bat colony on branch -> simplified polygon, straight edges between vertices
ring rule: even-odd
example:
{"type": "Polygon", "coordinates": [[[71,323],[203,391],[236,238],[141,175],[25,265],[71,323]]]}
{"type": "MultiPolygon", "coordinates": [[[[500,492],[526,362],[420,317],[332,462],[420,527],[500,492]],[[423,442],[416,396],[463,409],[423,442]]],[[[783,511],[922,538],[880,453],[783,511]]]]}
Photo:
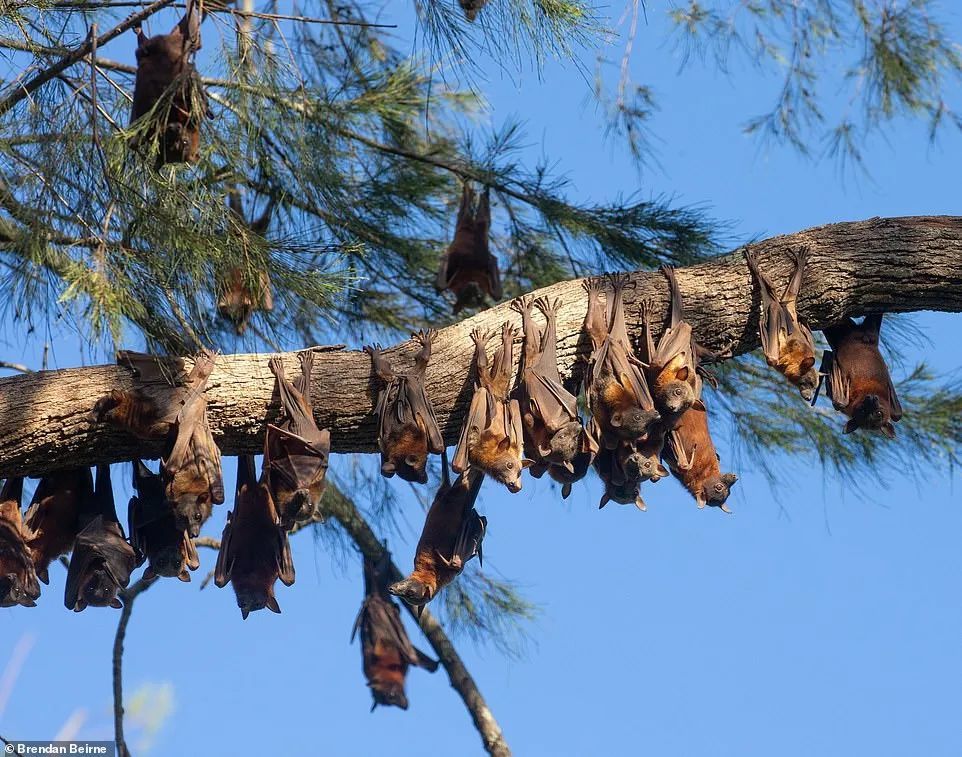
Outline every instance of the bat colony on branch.
{"type": "MultiPolygon", "coordinates": [[[[360,632],[364,672],[376,704],[408,707],[403,682],[411,664],[434,672],[438,664],[411,645],[392,594],[420,611],[477,556],[480,564],[487,520],[474,509],[483,478],[489,476],[515,494],[522,489],[522,470],[558,481],[564,499],[592,465],[605,486],[599,507],[611,501],[646,509],[639,487],[673,474],[701,507],[709,505],[730,513],[726,503],[737,476],[722,472],[710,432],[702,381],[718,384],[702,363],[730,358],[730,350],[711,352],[695,342],[673,268],[662,267],[671,299],[666,323],[657,323],[653,302],[640,301],[641,336],[634,346],[625,327],[625,295],[635,287],[625,273],[585,280],[588,303],[583,330],[590,342],[581,388],[589,416],[584,423],[576,395],[563,382],[557,363],[557,314],[562,302],[526,296],[511,303],[521,317],[522,349],[517,376],[512,384],[515,326],[505,321],[491,361],[486,349],[495,332],[473,331],[475,387],[451,465],[456,477],[452,483],[443,439],[425,383],[436,331],[413,334],[420,348],[408,373],[397,373],[378,345],[365,347],[377,385],[378,442],[383,476],[426,485],[428,455],[441,455],[442,481],[425,518],[410,576],[392,583],[387,552],[379,564],[364,559],[365,598],[353,629],[360,632]],[[534,309],[543,317],[544,327],[535,325],[534,309]]],[[[202,351],[191,362],[124,351],[117,358],[136,379],[133,391],[115,389],[96,403],[89,417],[163,446],[158,473],[133,459],[133,495],[128,506],[129,542],[117,517],[108,465],[97,465],[95,482],[89,467],[56,471],[41,478],[28,508],[22,515],[23,478],[7,478],[0,493],[0,607],[35,606],[51,562],[70,552],[64,604],[78,613],[88,606],[120,608],[133,570],[145,563],[144,580],[168,577],[187,582],[200,563],[194,542],[215,506],[225,501],[220,454],[208,424],[206,389],[216,356],[202,351]]],[[[275,423],[266,423],[262,469],[258,478],[253,455],[239,456],[233,510],[227,515],[214,575],[217,587],[232,583],[243,618],[259,608],[281,612],[273,590],[277,579],[290,587],[296,578],[287,533],[317,518],[332,446],[330,430],[318,428],[311,399],[314,352],[298,352],[300,374],[291,383],[278,356],[269,361],[282,411],[275,423]]],[[[870,314],[857,324],[849,318],[823,331],[829,345],[817,370],[813,333],[798,317],[796,305],[805,274],[806,250],[795,254],[793,274],[781,296],[750,249],[745,260],[761,295],[760,334],[765,360],[814,404],[823,378],[834,408],[849,417],[843,432],[865,429],[893,438],[902,410],[878,345],[882,314],[870,314]]],[[[203,88],[189,59],[200,46],[200,14],[191,0],[186,15],[170,34],[146,38],[139,29],[131,146],[140,152],[152,140],[158,163],[198,161],[200,123],[207,114],[203,88]]],[[[455,294],[454,313],[503,297],[497,262],[489,247],[490,203],[487,186],[479,194],[465,181],[453,241],[441,258],[436,287],[455,294]]],[[[253,311],[273,309],[267,271],[254,283],[234,268],[227,272],[217,309],[241,333],[253,311]]],[[[227,197],[232,216],[254,242],[264,239],[274,206],[272,201],[256,221],[246,223],[236,188],[227,197]]],[[[459,0],[470,21],[485,1],[459,0]]]]}

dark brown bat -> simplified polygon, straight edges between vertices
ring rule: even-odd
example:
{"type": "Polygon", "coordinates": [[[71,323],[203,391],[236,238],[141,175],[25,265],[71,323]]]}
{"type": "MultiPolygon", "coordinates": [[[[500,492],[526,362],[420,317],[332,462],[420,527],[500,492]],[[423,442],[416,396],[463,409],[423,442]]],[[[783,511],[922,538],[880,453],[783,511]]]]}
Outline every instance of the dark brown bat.
{"type": "Polygon", "coordinates": [[[149,470],[143,462],[138,459],[133,462],[133,481],[137,494],[129,500],[128,517],[131,544],[136,554],[138,567],[146,561],[148,565],[143,576],[147,580],[157,576],[176,577],[185,582],[190,582],[189,571],[195,570],[201,565],[195,545],[185,529],[177,527],[173,510],[165,495],[162,478],[149,470]]]}
{"type": "Polygon", "coordinates": [[[420,331],[412,336],[422,347],[415,359],[415,367],[410,373],[401,375],[395,373],[381,351],[380,344],[363,348],[371,357],[374,372],[384,384],[378,395],[375,411],[379,419],[378,441],[381,452],[381,474],[389,478],[396,474],[408,482],[427,483],[426,463],[429,454],[440,454],[445,447],[432,404],[425,391],[424,378],[436,332],[432,330],[428,332],[420,331]]]}
{"type": "Polygon", "coordinates": [[[726,504],[731,488],[739,480],[735,474],[721,473],[718,455],[709,432],[707,411],[692,407],[684,413],[675,429],[667,434],[664,451],[664,458],[670,470],[694,497],[699,508],[709,505],[716,507],[727,513],[732,513],[726,504]]]}
{"type": "Polygon", "coordinates": [[[352,643],[359,630],[361,635],[363,670],[373,697],[372,712],[378,704],[385,706],[391,705],[406,710],[408,705],[405,689],[406,674],[409,666],[419,666],[431,672],[436,671],[439,663],[413,646],[401,621],[399,609],[388,593],[390,555],[385,551],[377,563],[365,556],[364,563],[365,598],[354,624],[351,637],[352,643]]]}
{"type": "Polygon", "coordinates": [[[128,543],[116,514],[109,465],[98,465],[94,496],[81,504],[79,515],[80,530],[75,540],[67,574],[65,594],[65,607],[78,613],[88,606],[122,608],[123,604],[118,593],[127,586],[136,561],[134,550],[128,543]]]}
{"type": "Polygon", "coordinates": [[[190,59],[194,51],[200,47],[200,16],[194,2],[189,2],[187,12],[170,33],[147,38],[139,27],[135,29],[138,43],[136,50],[137,68],[130,123],[133,127],[142,118],[149,119],[146,124],[137,127],[138,132],[129,143],[133,149],[156,142],[159,150],[155,167],[159,168],[168,163],[195,163],[199,161],[200,127],[203,119],[208,113],[206,94],[196,70],[190,59]]]}
{"type": "MultiPolygon", "coordinates": [[[[664,438],[664,430],[656,423],[642,442],[632,442],[620,441],[614,449],[600,448],[593,460],[594,467],[606,488],[599,504],[599,509],[604,507],[610,500],[622,504],[634,504],[642,511],[646,510],[646,506],[640,494],[640,484],[646,481],[656,482],[668,475],[668,471],[662,466],[659,458],[660,448],[664,438]]],[[[589,425],[589,434],[596,439],[601,430],[593,419],[589,425]]]]}
{"type": "Polygon", "coordinates": [[[31,556],[38,578],[45,584],[49,584],[48,567],[54,559],[69,552],[72,548],[79,529],[79,512],[81,507],[93,497],[93,480],[89,467],[54,472],[41,479],[25,517],[25,525],[32,535],[29,544],[31,556]]]}
{"type": "Polygon", "coordinates": [[[263,468],[265,479],[279,514],[281,524],[287,531],[296,524],[312,520],[324,489],[330,451],[330,430],[319,429],[314,418],[311,394],[311,377],[314,355],[310,350],[298,352],[301,374],[293,385],[286,379],[281,358],[275,357],[270,360],[269,367],[274,375],[282,406],[282,416],[277,425],[268,424],[266,436],[263,468]]]}
{"type": "Polygon", "coordinates": [[[509,387],[513,362],[512,341],[516,332],[511,323],[505,322],[502,328],[502,343],[495,353],[492,364],[488,364],[485,346],[493,334],[476,329],[470,334],[475,346],[475,357],[477,368],[477,378],[471,404],[461,432],[452,467],[456,473],[465,472],[469,466],[474,466],[504,485],[513,493],[521,491],[521,471],[532,463],[522,457],[523,437],[521,414],[517,400],[509,399],[509,387]]]}
{"type": "Polygon", "coordinates": [[[819,382],[819,375],[815,367],[815,345],[812,333],[805,323],[799,321],[796,306],[807,260],[807,249],[802,249],[795,254],[795,270],[783,294],[779,296],[772,282],[759,267],[756,255],[749,249],[744,253],[750,272],[760,288],[762,307],[759,323],[759,332],[765,357],[768,365],[776,369],[798,388],[802,397],[811,402],[819,382]]]}
{"type": "Polygon", "coordinates": [[[474,210],[476,196],[469,183],[465,181],[458,214],[454,240],[442,256],[436,282],[437,291],[451,290],[457,297],[452,311],[457,314],[465,307],[478,307],[484,305],[484,294],[498,302],[503,295],[497,259],[489,250],[490,215],[489,188],[485,187],[474,210]]]}
{"type": "Polygon", "coordinates": [[[449,476],[446,455],[442,453],[442,483],[427,514],[424,526],[416,548],[413,571],[407,578],[390,585],[389,592],[419,609],[434,598],[441,589],[455,579],[463,570],[465,564],[476,555],[482,563],[482,544],[488,520],[476,512],[474,506],[483,478],[479,470],[472,468],[461,473],[452,486],[449,476]]]}
{"type": "Polygon", "coordinates": [[[879,349],[879,336],[883,314],[869,314],[858,325],[850,318],[823,331],[832,349],[824,351],[822,370],[827,376],[827,391],[835,409],[850,417],[843,431],[848,434],[857,429],[877,430],[890,439],[896,438],[894,423],[902,418],[902,409],[885,362],[879,349]]]}
{"type": "MultiPolygon", "coordinates": [[[[258,272],[257,280],[253,282],[248,280],[243,269],[235,266],[228,273],[224,282],[224,287],[218,299],[218,313],[225,319],[232,323],[237,334],[241,335],[245,332],[251,316],[255,312],[271,312],[273,308],[273,299],[270,279],[268,270],[264,269],[258,272]]],[[[233,215],[239,226],[257,237],[263,238],[269,225],[275,202],[272,197],[259,218],[250,223],[245,220],[239,192],[235,189],[228,194],[228,201],[233,215]]]]}
{"type": "Polygon", "coordinates": [[[641,363],[633,354],[624,319],[623,294],[629,278],[624,274],[608,276],[612,289],[605,309],[600,302],[602,285],[599,279],[588,279],[585,283],[589,301],[584,326],[592,342],[593,350],[589,358],[584,380],[584,389],[588,407],[599,429],[598,446],[613,451],[621,441],[635,442],[644,439],[661,418],[655,407],[641,363]]]}
{"type": "Polygon", "coordinates": [[[251,612],[266,608],[277,614],[281,611],[274,594],[274,583],[278,578],[289,587],[295,582],[295,572],[286,530],[281,526],[268,486],[256,480],[253,456],[238,456],[238,469],[234,508],[228,515],[215,568],[215,584],[222,589],[229,581],[233,585],[238,605],[245,620],[251,612]]]}
{"type": "Polygon", "coordinates": [[[460,6],[464,12],[466,18],[469,22],[473,22],[481,10],[486,4],[488,0],[459,0],[460,6]]]}
{"type": "Polygon", "coordinates": [[[22,522],[21,506],[23,479],[19,477],[13,477],[6,480],[0,493],[0,607],[4,608],[19,605],[26,607],[34,607],[40,595],[40,587],[28,545],[32,535],[22,522]]]}
{"type": "Polygon", "coordinates": [[[186,530],[191,537],[197,537],[203,524],[211,514],[213,505],[224,503],[224,490],[219,449],[213,439],[207,417],[206,385],[214,366],[214,358],[210,353],[202,352],[196,356],[193,368],[187,378],[183,401],[170,434],[173,438],[169,454],[161,460],[161,473],[167,498],[172,504],[177,527],[186,530]]]}

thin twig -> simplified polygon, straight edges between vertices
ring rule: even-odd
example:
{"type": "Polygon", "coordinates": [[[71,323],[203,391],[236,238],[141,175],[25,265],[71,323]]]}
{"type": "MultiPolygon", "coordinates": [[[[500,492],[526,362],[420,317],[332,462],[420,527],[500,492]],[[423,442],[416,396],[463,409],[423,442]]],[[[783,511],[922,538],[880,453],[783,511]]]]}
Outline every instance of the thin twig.
{"type": "Polygon", "coordinates": [[[32,373],[33,370],[22,364],[9,362],[0,360],[0,369],[6,369],[24,373],[32,373]]]}
{"type": "Polygon", "coordinates": [[[124,645],[124,641],[133,606],[134,600],[155,582],[156,578],[146,580],[142,578],[130,587],[122,592],[121,597],[123,604],[113,646],[113,665],[112,669],[113,681],[115,740],[117,747],[117,757],[131,757],[124,739],[123,722],[124,715],[122,681],[122,672],[124,645]]]}

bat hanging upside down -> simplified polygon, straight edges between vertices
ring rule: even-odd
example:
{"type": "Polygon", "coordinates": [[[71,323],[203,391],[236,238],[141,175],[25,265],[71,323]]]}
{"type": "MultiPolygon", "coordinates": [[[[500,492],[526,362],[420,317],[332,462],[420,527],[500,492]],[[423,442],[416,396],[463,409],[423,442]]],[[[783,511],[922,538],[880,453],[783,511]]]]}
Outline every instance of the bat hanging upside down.
{"type": "Polygon", "coordinates": [[[36,574],[44,584],[49,584],[48,569],[51,561],[71,551],[79,529],[79,512],[93,496],[93,480],[89,467],[56,471],[42,478],[34,493],[32,501],[25,515],[25,525],[30,533],[29,547],[36,574]]]}
{"type": "Polygon", "coordinates": [[[22,522],[21,505],[23,482],[22,477],[11,477],[6,480],[0,493],[0,607],[4,608],[19,605],[26,607],[34,607],[40,595],[40,587],[28,545],[32,535],[22,522]]]}

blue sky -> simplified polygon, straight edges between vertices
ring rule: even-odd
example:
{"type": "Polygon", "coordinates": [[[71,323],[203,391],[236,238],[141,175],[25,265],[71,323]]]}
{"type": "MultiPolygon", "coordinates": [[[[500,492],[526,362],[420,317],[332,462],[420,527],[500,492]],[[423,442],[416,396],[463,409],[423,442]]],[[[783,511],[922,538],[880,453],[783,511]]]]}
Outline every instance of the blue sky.
{"type": "MultiPolygon", "coordinates": [[[[645,490],[649,513],[611,505],[598,513],[599,484],[592,477],[565,503],[544,483],[531,480],[513,497],[486,483],[480,506],[489,519],[485,564],[518,581],[542,610],[520,660],[462,641],[459,647],[517,755],[651,754],[660,755],[962,755],[958,715],[962,697],[962,561],[957,476],[915,468],[861,481],[858,493],[816,467],[788,466],[784,484],[772,490],[749,460],[739,460],[730,516],[702,510],[670,479],[645,490]]],[[[362,591],[359,560],[334,557],[308,535],[294,538],[297,585],[277,590],[283,614],[256,613],[242,623],[230,589],[196,589],[215,556],[207,551],[192,585],[161,581],[138,601],[127,639],[126,688],[169,684],[174,708],[153,739],[153,755],[287,753],[303,746],[336,755],[480,753],[480,741],[444,674],[412,670],[408,678],[409,711],[370,709],[357,646],[347,643],[362,591]]],[[[872,180],[843,180],[832,162],[812,163],[786,148],[760,145],[740,129],[747,118],[766,109],[778,85],[777,79],[738,65],[728,77],[697,64],[679,76],[677,54],[664,44],[660,11],[650,8],[632,63],[636,78],[653,84],[661,107],[651,123],[658,138],[659,167],[639,174],[616,143],[606,143],[580,75],[555,65],[517,81],[492,75],[484,85],[492,126],[518,116],[526,122],[529,161],[550,155],[573,181],[571,196],[601,201],[628,194],[673,194],[680,203],[704,203],[741,238],[785,233],[824,223],[887,215],[958,214],[959,135],[948,133],[932,148],[919,124],[903,123],[865,145],[872,180]]],[[[5,707],[0,681],[0,733],[7,738],[48,738],[81,709],[80,735],[110,738],[110,659],[116,612],[68,613],[62,606],[63,572],[55,570],[52,585],[35,611],[0,610],[0,667],[18,642],[30,649],[5,707]]],[[[957,316],[922,314],[915,319],[944,348],[938,355],[922,347],[906,356],[908,365],[923,357],[944,373],[957,370],[961,344],[957,316]]],[[[401,536],[390,543],[398,563],[408,567],[421,522],[420,506],[404,493],[401,536]]],[[[78,364],[76,338],[63,337],[56,352],[60,366],[78,364]]],[[[3,358],[39,362],[11,344],[3,358]]],[[[207,532],[218,536],[227,507],[221,507],[207,532]]],[[[723,463],[733,462],[727,445],[719,444],[723,463]]]]}

